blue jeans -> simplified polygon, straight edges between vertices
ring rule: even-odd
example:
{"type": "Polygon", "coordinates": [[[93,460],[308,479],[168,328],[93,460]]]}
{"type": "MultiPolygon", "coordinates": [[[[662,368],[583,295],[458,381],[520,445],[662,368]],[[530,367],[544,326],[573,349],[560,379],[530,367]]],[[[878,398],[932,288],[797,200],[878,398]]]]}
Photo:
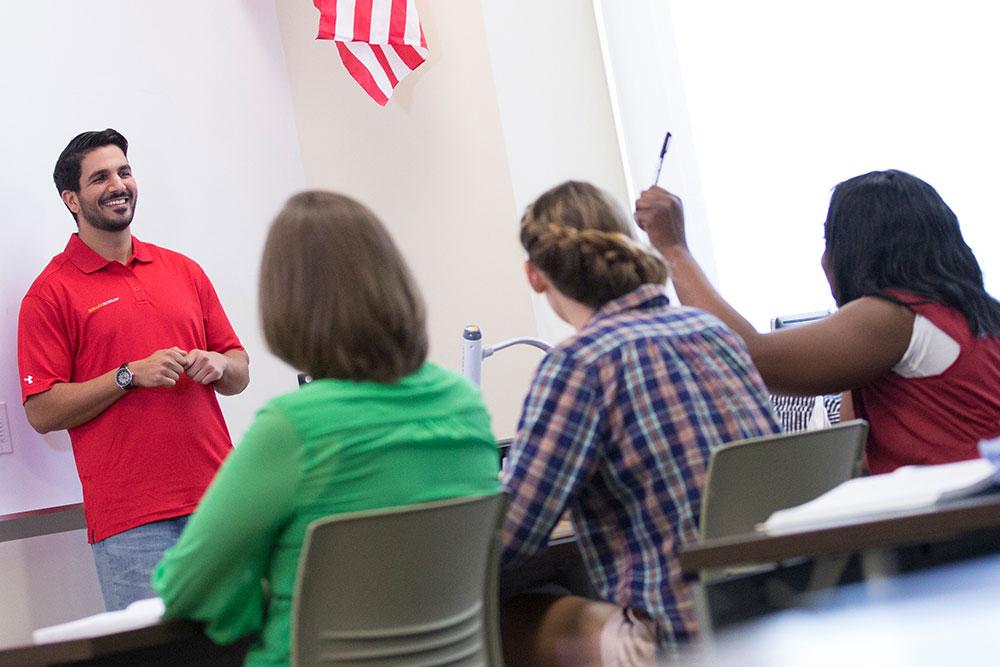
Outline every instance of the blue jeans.
{"type": "Polygon", "coordinates": [[[174,545],[188,520],[188,515],[145,524],[91,544],[103,597],[108,611],[123,609],[135,601],[157,596],[150,584],[152,571],[167,549],[174,545]]]}

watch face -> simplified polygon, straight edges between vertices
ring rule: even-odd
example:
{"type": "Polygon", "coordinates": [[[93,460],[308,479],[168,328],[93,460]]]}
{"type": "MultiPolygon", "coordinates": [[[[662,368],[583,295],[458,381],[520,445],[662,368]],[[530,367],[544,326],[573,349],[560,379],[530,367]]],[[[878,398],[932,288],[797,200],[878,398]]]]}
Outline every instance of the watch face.
{"type": "Polygon", "coordinates": [[[133,374],[128,368],[120,368],[117,372],[115,377],[116,383],[119,387],[126,388],[131,384],[133,378],[133,374]]]}

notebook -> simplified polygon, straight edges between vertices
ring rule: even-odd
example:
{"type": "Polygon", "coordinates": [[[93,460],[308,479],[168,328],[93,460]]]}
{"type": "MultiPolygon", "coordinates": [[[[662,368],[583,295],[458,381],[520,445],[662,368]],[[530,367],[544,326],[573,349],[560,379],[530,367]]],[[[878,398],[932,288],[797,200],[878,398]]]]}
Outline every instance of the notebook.
{"type": "Polygon", "coordinates": [[[76,639],[95,637],[155,625],[161,621],[164,613],[164,605],[161,598],[157,597],[134,602],[123,610],[102,613],[65,623],[38,629],[31,634],[34,644],[43,644],[76,639]]]}
{"type": "Polygon", "coordinates": [[[939,465],[901,467],[892,473],[852,479],[813,500],[801,505],[773,513],[758,529],[772,534],[835,525],[858,520],[867,520],[903,512],[929,508],[946,501],[971,495],[998,484],[998,465],[988,459],[981,458],[965,461],[939,465]]]}

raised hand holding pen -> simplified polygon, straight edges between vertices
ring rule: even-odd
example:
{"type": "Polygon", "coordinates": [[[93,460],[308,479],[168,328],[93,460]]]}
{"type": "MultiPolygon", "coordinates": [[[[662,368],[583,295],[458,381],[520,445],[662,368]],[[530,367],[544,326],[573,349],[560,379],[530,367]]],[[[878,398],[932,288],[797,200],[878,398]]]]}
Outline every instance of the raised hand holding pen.
{"type": "Polygon", "coordinates": [[[639,227],[646,232],[652,245],[662,252],[671,247],[679,246],[686,248],[683,208],[680,198],[658,186],[659,179],[672,134],[668,131],[665,136],[661,149],[655,177],[652,187],[642,192],[636,203],[634,218],[639,227]]]}
{"type": "Polygon", "coordinates": [[[658,185],[664,161],[672,134],[668,131],[665,136],[659,156],[656,172],[653,183],[654,186],[658,185]]]}
{"type": "Polygon", "coordinates": [[[687,248],[684,219],[683,204],[680,198],[656,185],[642,192],[635,205],[634,219],[640,228],[646,232],[652,245],[666,256],[672,248],[687,248]]]}

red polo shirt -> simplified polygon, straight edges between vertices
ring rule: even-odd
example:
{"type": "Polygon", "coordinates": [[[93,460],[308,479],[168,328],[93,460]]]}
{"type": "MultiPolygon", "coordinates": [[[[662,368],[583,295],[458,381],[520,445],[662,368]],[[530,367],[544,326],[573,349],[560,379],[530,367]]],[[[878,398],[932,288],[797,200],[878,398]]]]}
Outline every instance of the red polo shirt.
{"type": "MultiPolygon", "coordinates": [[[[196,263],[180,254],[133,239],[133,255],[125,265],[102,258],[73,234],[63,252],[55,257],[31,286],[21,304],[18,334],[18,356],[23,400],[49,389],[56,383],[87,381],[129,362],[145,358],[157,350],[172,347],[223,352],[242,347],[207,276],[196,263]]],[[[232,445],[213,387],[195,383],[184,374],[173,388],[134,388],[96,418],[69,431],[83,492],[90,543],[146,523],[191,513],[232,445]]]]}

